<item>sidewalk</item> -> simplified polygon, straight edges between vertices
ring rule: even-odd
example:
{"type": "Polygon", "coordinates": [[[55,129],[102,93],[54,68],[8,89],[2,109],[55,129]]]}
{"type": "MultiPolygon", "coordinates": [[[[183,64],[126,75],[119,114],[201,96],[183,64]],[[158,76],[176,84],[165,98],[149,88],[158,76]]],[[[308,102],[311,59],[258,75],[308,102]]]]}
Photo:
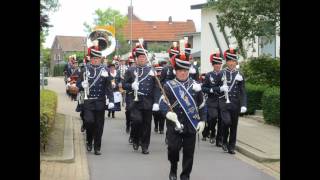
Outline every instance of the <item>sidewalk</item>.
{"type": "Polygon", "coordinates": [[[73,127],[70,135],[65,136],[65,144],[68,143],[68,146],[64,148],[64,153],[67,152],[68,156],[58,157],[41,161],[40,170],[41,168],[40,179],[43,180],[56,180],[60,179],[77,180],[89,180],[89,172],[83,135],[80,131],[80,120],[71,118],[66,118],[66,125],[67,121],[71,121],[73,127]],[[69,140],[73,138],[73,143],[69,140]],[[70,143],[71,142],[71,146],[70,143]]]}
{"type": "Polygon", "coordinates": [[[239,120],[237,134],[237,142],[236,149],[241,153],[259,162],[271,162],[280,161],[280,128],[275,126],[269,125],[254,118],[249,116],[244,117],[240,117],[239,120]]]}

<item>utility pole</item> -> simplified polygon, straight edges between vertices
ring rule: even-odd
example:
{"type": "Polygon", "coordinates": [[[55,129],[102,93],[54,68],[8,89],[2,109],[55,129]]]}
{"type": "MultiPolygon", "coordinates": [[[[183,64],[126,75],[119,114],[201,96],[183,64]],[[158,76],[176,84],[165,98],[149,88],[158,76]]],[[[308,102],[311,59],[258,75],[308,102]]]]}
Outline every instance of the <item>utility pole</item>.
{"type": "Polygon", "coordinates": [[[131,12],[131,16],[130,14],[131,18],[130,24],[131,26],[131,39],[130,43],[131,47],[131,53],[133,48],[132,47],[132,19],[133,13],[132,0],[131,1],[131,6],[130,4],[131,12]]]}

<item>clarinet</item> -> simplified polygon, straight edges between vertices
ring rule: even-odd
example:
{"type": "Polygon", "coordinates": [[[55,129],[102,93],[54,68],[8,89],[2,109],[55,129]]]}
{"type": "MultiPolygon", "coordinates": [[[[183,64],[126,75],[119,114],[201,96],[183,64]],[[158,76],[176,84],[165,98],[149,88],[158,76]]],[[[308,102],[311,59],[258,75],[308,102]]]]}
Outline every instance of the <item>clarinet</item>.
{"type": "MultiPolygon", "coordinates": [[[[89,84],[88,81],[88,77],[87,70],[88,72],[87,68],[85,60],[84,59],[85,72],[83,74],[83,78],[85,83],[88,84],[89,84]]],[[[88,99],[89,90],[89,87],[85,88],[84,89],[84,97],[85,95],[84,100],[86,100],[88,99]]]]}
{"type": "MultiPolygon", "coordinates": [[[[138,101],[138,90],[134,90],[134,97],[135,95],[134,101],[138,101]]],[[[134,72],[135,77],[135,81],[133,82],[138,83],[138,74],[136,70],[134,72]]]]}
{"type": "MultiPolygon", "coordinates": [[[[223,77],[223,86],[227,86],[227,81],[226,72],[224,72],[223,77]]],[[[228,95],[228,91],[225,91],[225,93],[226,103],[230,103],[229,96],[228,95]]]]}

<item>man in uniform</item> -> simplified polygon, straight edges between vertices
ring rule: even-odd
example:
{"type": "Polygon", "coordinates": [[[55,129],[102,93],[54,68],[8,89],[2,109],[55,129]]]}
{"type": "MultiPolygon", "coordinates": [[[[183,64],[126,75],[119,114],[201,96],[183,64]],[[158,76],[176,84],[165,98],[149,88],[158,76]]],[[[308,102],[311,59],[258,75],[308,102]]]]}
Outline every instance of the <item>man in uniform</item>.
{"type": "Polygon", "coordinates": [[[223,128],[222,132],[223,132],[223,143],[222,147],[224,151],[228,152],[231,154],[235,154],[234,150],[235,150],[237,130],[238,121],[239,117],[239,113],[245,113],[247,109],[247,98],[245,90],[245,83],[243,75],[235,68],[238,62],[237,52],[235,48],[230,48],[224,52],[224,57],[226,61],[227,67],[222,70],[222,78],[219,84],[222,85],[219,90],[224,92],[224,95],[219,97],[219,101],[221,112],[221,117],[223,128]],[[230,103],[227,103],[227,99],[229,99],[230,103]]]}
{"type": "MultiPolygon", "coordinates": [[[[130,133],[129,138],[129,140],[128,140],[130,144],[132,144],[132,140],[133,134],[132,136],[132,131],[130,131],[132,126],[132,120],[130,118],[130,110],[128,105],[131,103],[131,99],[129,98],[127,98],[129,93],[131,93],[133,92],[125,91],[126,92],[125,96],[125,100],[126,106],[125,108],[126,112],[125,110],[126,120],[126,133],[130,133]]],[[[128,58],[128,65],[129,65],[127,69],[125,70],[127,71],[129,67],[135,67],[135,61],[132,55],[131,54],[128,58]]],[[[123,81],[120,83],[122,84],[122,88],[125,88],[123,87],[124,83],[124,78],[123,81]]]]}
{"type": "Polygon", "coordinates": [[[94,155],[101,155],[101,140],[103,132],[105,118],[106,102],[109,102],[108,107],[110,109],[114,107],[113,98],[113,93],[110,80],[108,77],[108,69],[101,64],[101,51],[92,49],[90,51],[91,64],[85,66],[85,72],[81,72],[81,75],[77,82],[77,86],[81,89],[87,89],[87,95],[88,99],[84,100],[83,109],[86,130],[87,150],[91,151],[94,142],[94,155]],[[86,73],[87,79],[88,81],[84,80],[83,73],[86,73]],[[108,101],[105,99],[108,98],[108,101]]]}
{"type": "MultiPolygon", "coordinates": [[[[154,126],[155,124],[154,131],[157,133],[159,130],[159,134],[163,134],[164,128],[165,117],[164,117],[160,111],[155,111],[153,112],[154,126]]],[[[160,77],[161,72],[163,68],[160,64],[160,62],[155,64],[154,63],[154,67],[157,72],[157,76],[160,77]]]]}
{"type": "Polygon", "coordinates": [[[182,171],[180,175],[180,180],[189,180],[192,168],[196,138],[196,133],[202,133],[205,125],[206,117],[205,104],[200,84],[189,77],[189,73],[190,63],[184,54],[172,56],[171,61],[173,67],[176,71],[176,78],[172,80],[167,81],[164,87],[166,98],[163,95],[160,102],[161,111],[167,119],[167,128],[168,150],[168,159],[171,165],[169,176],[169,180],[177,180],[177,167],[179,159],[179,152],[183,147],[182,171]]]}
{"type": "Polygon", "coordinates": [[[204,80],[202,87],[202,91],[208,95],[208,99],[206,101],[208,112],[208,125],[203,132],[203,137],[205,138],[209,136],[210,140],[210,144],[216,142],[216,146],[221,147],[222,140],[221,125],[221,121],[219,103],[219,96],[221,96],[224,94],[220,91],[220,87],[218,83],[221,79],[223,75],[219,72],[221,71],[222,57],[219,51],[220,50],[216,50],[218,51],[210,55],[210,63],[211,63],[213,67],[213,71],[207,73],[204,80]],[[218,119],[217,136],[216,135],[216,131],[215,127],[217,123],[218,119]]]}
{"type": "Polygon", "coordinates": [[[146,50],[141,47],[143,46],[138,46],[134,49],[133,54],[136,59],[136,67],[131,67],[126,71],[125,75],[124,84],[124,89],[129,92],[126,97],[128,100],[128,107],[130,111],[129,115],[132,122],[131,131],[132,135],[133,149],[138,150],[141,141],[142,154],[149,154],[149,150],[148,150],[150,142],[151,129],[152,111],[159,111],[159,104],[160,91],[155,78],[155,73],[147,63],[146,50]]]}
{"type": "Polygon", "coordinates": [[[185,53],[187,58],[189,59],[190,63],[189,73],[189,77],[197,81],[199,81],[199,72],[198,68],[194,65],[194,61],[192,60],[191,51],[191,45],[188,41],[188,39],[186,36],[184,40],[185,42],[185,53]]]}

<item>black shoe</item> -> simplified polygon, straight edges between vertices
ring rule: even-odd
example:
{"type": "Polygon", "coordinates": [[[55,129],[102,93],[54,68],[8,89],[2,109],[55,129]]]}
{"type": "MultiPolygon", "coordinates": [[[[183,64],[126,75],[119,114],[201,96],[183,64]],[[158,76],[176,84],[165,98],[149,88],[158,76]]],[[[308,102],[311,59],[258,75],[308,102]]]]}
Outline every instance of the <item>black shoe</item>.
{"type": "Polygon", "coordinates": [[[224,152],[228,152],[228,149],[226,144],[222,144],[222,148],[224,152]]]}
{"type": "Polygon", "coordinates": [[[210,138],[210,143],[213,144],[215,143],[215,138],[210,138]]]}
{"type": "Polygon", "coordinates": [[[154,128],[154,130],[157,134],[158,131],[158,128],[154,128]]]}
{"type": "Polygon", "coordinates": [[[112,114],[112,118],[115,118],[115,116],[116,115],[112,114]]]}
{"type": "Polygon", "coordinates": [[[84,125],[82,125],[81,128],[81,132],[84,132],[85,130],[84,125]]]}
{"type": "Polygon", "coordinates": [[[134,150],[138,150],[139,146],[137,145],[139,144],[133,143],[133,148],[134,150]]]}
{"type": "Polygon", "coordinates": [[[144,148],[142,150],[142,154],[149,154],[149,153],[148,149],[144,148]]]}
{"type": "Polygon", "coordinates": [[[108,114],[108,118],[110,118],[110,111],[108,114]]]}
{"type": "Polygon", "coordinates": [[[218,147],[222,147],[222,143],[217,141],[216,142],[216,146],[218,147]]]}
{"type": "Polygon", "coordinates": [[[159,134],[164,134],[163,130],[161,130],[160,129],[159,134]]]}
{"type": "Polygon", "coordinates": [[[128,126],[126,129],[126,133],[129,134],[130,132],[130,128],[128,126]]]}
{"type": "Polygon", "coordinates": [[[100,150],[95,150],[94,153],[96,155],[101,155],[101,154],[100,150]]]}
{"type": "Polygon", "coordinates": [[[173,173],[170,173],[169,176],[169,180],[177,180],[177,175],[173,173]]]}
{"type": "Polygon", "coordinates": [[[91,152],[92,150],[92,144],[87,144],[87,151],[91,152]]]}
{"type": "Polygon", "coordinates": [[[229,149],[228,152],[230,154],[235,154],[235,153],[234,149],[229,149]]]}

